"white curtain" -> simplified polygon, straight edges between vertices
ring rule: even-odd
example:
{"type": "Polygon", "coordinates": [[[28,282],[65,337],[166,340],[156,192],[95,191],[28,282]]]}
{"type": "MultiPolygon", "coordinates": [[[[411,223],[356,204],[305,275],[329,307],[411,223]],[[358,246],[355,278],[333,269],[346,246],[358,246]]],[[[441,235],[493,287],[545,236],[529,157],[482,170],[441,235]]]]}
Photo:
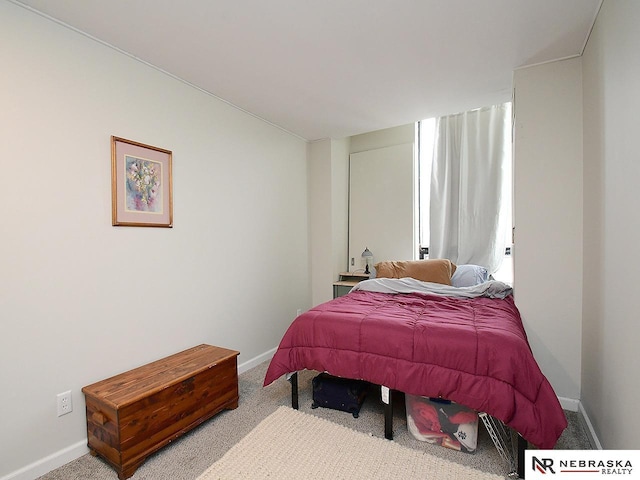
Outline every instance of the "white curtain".
{"type": "Polygon", "coordinates": [[[511,135],[510,130],[511,104],[507,103],[439,118],[436,127],[431,180],[429,258],[447,258],[457,264],[476,264],[486,267],[491,274],[498,270],[504,257],[506,232],[509,223],[504,212],[511,211],[504,206],[505,190],[510,184],[505,177],[510,174],[510,168],[506,168],[505,160],[511,163],[511,135]]]}

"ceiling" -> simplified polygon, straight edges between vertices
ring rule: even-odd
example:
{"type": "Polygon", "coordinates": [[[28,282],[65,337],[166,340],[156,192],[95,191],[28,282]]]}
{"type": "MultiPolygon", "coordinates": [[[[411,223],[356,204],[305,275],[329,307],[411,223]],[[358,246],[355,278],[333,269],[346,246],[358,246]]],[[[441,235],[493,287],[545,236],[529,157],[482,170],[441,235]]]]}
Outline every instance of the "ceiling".
{"type": "Polygon", "coordinates": [[[512,77],[514,69],[581,54],[602,0],[181,0],[12,0],[137,58],[304,139],[339,138],[405,124],[432,117],[510,100],[512,77]]]}

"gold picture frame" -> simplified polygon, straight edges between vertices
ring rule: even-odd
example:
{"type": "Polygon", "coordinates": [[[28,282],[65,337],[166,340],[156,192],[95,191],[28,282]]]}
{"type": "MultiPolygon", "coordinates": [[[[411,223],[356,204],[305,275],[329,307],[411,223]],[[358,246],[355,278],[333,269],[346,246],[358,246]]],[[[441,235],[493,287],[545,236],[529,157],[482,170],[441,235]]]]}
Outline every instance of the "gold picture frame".
{"type": "Polygon", "coordinates": [[[173,227],[172,163],[172,151],[117,137],[112,135],[111,142],[112,176],[112,226],[173,227]]]}

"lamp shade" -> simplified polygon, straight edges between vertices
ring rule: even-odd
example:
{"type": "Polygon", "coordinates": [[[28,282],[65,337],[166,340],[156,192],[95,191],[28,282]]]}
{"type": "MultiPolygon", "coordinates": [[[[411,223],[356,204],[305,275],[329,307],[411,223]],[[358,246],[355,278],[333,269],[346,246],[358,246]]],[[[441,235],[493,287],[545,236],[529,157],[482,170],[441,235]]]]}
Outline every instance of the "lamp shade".
{"type": "Polygon", "coordinates": [[[373,259],[374,259],[372,252],[366,247],[361,256],[362,260],[362,266],[364,269],[364,273],[368,274],[371,273],[371,269],[373,268],[374,263],[373,259]]]}

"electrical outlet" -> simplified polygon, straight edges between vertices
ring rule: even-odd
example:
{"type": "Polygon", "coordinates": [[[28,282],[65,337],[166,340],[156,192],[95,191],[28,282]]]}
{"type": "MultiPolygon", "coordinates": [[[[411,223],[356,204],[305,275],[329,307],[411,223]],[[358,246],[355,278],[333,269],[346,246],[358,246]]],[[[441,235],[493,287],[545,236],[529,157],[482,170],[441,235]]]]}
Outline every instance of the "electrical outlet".
{"type": "Polygon", "coordinates": [[[72,412],[73,408],[72,401],[72,396],[71,391],[66,391],[57,395],[57,415],[61,416],[72,412]]]}
{"type": "Polygon", "coordinates": [[[302,312],[301,309],[297,309],[296,314],[296,316],[300,316],[302,312]]]}

